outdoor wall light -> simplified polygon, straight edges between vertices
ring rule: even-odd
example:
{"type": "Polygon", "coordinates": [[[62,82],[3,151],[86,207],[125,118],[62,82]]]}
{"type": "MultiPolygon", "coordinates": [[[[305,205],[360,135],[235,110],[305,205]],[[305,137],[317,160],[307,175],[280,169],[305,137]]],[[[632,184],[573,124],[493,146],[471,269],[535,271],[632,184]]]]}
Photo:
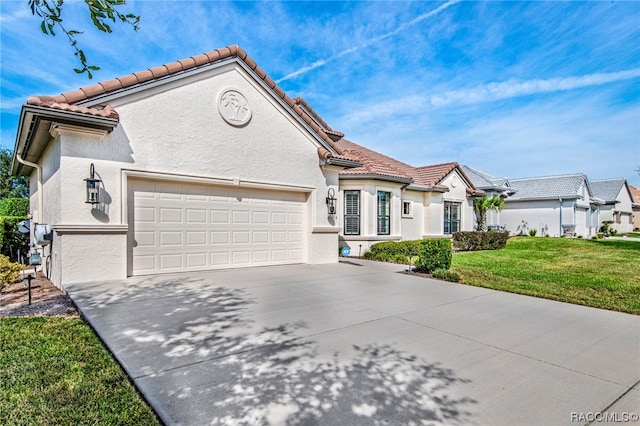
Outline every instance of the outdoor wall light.
{"type": "Polygon", "coordinates": [[[91,204],[99,204],[99,185],[101,180],[95,177],[95,170],[94,165],[95,164],[91,163],[90,168],[90,177],[83,180],[86,182],[86,203],[91,204]]]}
{"type": "Polygon", "coordinates": [[[335,215],[336,213],[336,203],[335,192],[333,188],[329,188],[328,193],[326,200],[329,215],[335,215]]]}

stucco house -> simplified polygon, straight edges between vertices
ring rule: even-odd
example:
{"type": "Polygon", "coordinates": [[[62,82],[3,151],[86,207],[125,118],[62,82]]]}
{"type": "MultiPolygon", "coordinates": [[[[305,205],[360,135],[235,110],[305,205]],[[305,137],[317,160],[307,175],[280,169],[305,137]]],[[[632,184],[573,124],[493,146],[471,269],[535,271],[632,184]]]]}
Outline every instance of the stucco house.
{"type": "Polygon", "coordinates": [[[591,184],[595,196],[604,201],[604,204],[600,208],[600,226],[606,221],[612,221],[611,227],[620,233],[627,233],[633,231],[633,209],[634,199],[629,186],[625,178],[593,180],[591,184]]]}
{"type": "Polygon", "coordinates": [[[458,231],[473,230],[475,219],[472,197],[483,195],[483,191],[477,189],[459,165],[455,162],[419,167],[415,167],[342,138],[336,142],[344,154],[362,163],[362,167],[345,169],[339,173],[340,198],[343,202],[340,219],[341,235],[341,246],[349,246],[354,254],[364,253],[375,242],[407,240],[448,236],[458,231]]]}
{"type": "Polygon", "coordinates": [[[504,207],[499,215],[495,215],[497,223],[512,234],[527,233],[534,228],[539,236],[563,236],[563,235],[588,237],[596,234],[599,227],[599,207],[604,203],[594,196],[590,183],[586,175],[580,173],[563,175],[512,179],[498,178],[468,166],[463,167],[476,186],[488,193],[505,197],[504,207]]]}
{"type": "MultiPolygon", "coordinates": [[[[118,279],[134,275],[295,263],[324,263],[337,261],[341,224],[330,211],[330,194],[338,194],[342,170],[364,166],[356,159],[350,158],[334,140],[339,136],[323,129],[307,111],[303,101],[290,98],[239,46],[231,46],[55,96],[29,97],[21,112],[11,172],[31,177],[31,211],[34,223],[49,224],[53,231],[52,243],[44,247],[44,255],[51,260],[51,280],[58,285],[84,281],[118,279]]],[[[403,183],[390,183],[391,202],[400,206],[403,183]]],[[[397,233],[398,219],[393,217],[389,234],[397,233]]]]}

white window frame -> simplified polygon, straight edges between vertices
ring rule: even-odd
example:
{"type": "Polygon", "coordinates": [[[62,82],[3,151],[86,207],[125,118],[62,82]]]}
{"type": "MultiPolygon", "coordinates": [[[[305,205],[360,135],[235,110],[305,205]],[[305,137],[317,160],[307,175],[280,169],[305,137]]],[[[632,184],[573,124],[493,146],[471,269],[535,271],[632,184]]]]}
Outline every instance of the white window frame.
{"type": "Polygon", "coordinates": [[[401,205],[402,211],[402,217],[405,218],[413,218],[413,201],[409,200],[402,200],[402,207],[401,205]],[[408,212],[405,212],[405,206],[408,206],[408,212]]]}

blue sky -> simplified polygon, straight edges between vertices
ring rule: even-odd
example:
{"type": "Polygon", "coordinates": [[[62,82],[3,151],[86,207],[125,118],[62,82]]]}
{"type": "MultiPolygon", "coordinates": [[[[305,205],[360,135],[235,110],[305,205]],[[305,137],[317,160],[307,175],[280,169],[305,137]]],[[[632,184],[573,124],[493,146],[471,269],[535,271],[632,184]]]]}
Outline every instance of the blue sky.
{"type": "Polygon", "coordinates": [[[640,186],[640,105],[640,2],[364,2],[305,2],[129,1],[124,10],[141,15],[141,28],[137,33],[122,25],[114,25],[114,34],[102,34],[92,28],[82,2],[66,0],[64,14],[67,27],[86,30],[78,39],[90,62],[102,66],[92,81],[72,71],[77,65],[71,48],[62,35],[52,38],[40,34],[38,18],[31,16],[27,1],[1,1],[0,6],[0,71],[1,147],[13,148],[20,108],[29,95],[52,95],[232,44],[239,44],[291,97],[302,96],[335,129],[344,132],[348,139],[417,166],[452,161],[467,164],[497,176],[520,177],[584,172],[591,178],[626,177],[632,185],[640,186]]]}

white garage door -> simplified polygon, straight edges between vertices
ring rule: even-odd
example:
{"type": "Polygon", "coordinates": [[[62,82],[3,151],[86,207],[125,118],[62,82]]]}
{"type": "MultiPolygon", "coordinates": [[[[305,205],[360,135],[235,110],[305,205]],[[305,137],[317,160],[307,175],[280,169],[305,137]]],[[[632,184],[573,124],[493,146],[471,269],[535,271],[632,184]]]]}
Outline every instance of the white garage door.
{"type": "Polygon", "coordinates": [[[131,180],[129,184],[129,223],[134,225],[130,227],[129,242],[130,273],[134,275],[256,266],[298,263],[305,262],[305,243],[306,193],[277,191],[151,181],[131,180]]]}

